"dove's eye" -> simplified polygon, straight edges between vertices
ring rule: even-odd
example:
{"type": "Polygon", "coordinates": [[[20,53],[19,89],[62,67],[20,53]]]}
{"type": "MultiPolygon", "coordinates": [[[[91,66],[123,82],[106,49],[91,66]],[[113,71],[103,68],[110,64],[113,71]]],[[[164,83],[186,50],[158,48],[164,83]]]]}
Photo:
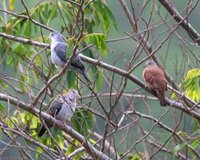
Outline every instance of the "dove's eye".
{"type": "Polygon", "coordinates": [[[52,33],[50,34],[51,38],[54,34],[52,33]]]}

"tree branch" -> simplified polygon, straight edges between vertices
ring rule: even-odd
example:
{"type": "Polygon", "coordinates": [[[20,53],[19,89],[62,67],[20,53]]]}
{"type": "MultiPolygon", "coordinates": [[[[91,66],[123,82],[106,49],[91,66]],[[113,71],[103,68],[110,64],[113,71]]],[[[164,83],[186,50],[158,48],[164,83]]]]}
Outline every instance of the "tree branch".
{"type": "Polygon", "coordinates": [[[11,15],[16,17],[24,19],[29,20],[36,25],[41,27],[47,30],[52,31],[53,31],[53,29],[35,20],[30,17],[20,14],[15,13],[7,10],[1,9],[0,10],[0,11],[11,15]]]}
{"type": "MultiPolygon", "coordinates": [[[[159,1],[171,15],[185,30],[193,41],[196,42],[200,47],[200,35],[192,26],[188,21],[181,16],[181,15],[169,0],[159,0],[159,1]]],[[[197,5],[199,1],[196,1],[198,2],[194,5],[197,5]]]]}

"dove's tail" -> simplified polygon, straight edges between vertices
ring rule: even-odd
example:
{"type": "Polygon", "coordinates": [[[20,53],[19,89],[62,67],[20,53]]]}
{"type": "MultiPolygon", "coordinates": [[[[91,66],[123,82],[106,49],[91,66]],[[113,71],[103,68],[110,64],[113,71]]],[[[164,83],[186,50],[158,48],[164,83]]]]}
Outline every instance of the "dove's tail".
{"type": "Polygon", "coordinates": [[[42,126],[42,127],[39,132],[38,137],[42,137],[44,134],[46,130],[45,126],[42,126]]]}
{"type": "Polygon", "coordinates": [[[166,103],[164,91],[160,92],[157,92],[158,99],[159,99],[161,107],[162,106],[166,106],[167,104],[166,103]]]}
{"type": "Polygon", "coordinates": [[[86,76],[86,71],[84,71],[86,70],[82,71],[82,74],[87,81],[88,82],[90,83],[88,84],[92,84],[87,75],[86,76]]]}

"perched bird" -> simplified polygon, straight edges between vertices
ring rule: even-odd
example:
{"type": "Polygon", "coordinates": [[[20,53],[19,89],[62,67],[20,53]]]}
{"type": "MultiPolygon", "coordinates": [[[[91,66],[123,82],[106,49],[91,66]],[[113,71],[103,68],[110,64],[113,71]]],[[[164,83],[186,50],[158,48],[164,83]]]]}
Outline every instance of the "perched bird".
{"type": "Polygon", "coordinates": [[[145,69],[144,67],[143,75],[144,79],[156,93],[159,100],[161,106],[166,106],[165,93],[165,92],[167,89],[167,81],[163,72],[157,65],[153,60],[151,60],[145,64],[145,69]]]}
{"type": "MultiPolygon", "coordinates": [[[[66,64],[68,59],[67,59],[66,55],[67,49],[68,48],[66,42],[63,38],[61,34],[59,32],[55,31],[50,33],[51,43],[51,59],[52,63],[56,65],[57,66],[62,68],[66,64]]],[[[82,74],[89,83],[91,84],[90,80],[89,79],[86,74],[86,70],[85,67],[82,62],[79,56],[77,54],[71,61],[70,68],[73,70],[75,70],[82,74]]]]}
{"type": "MultiPolygon", "coordinates": [[[[47,109],[47,114],[48,114],[57,119],[63,122],[65,122],[67,119],[69,122],[74,113],[77,106],[76,101],[77,98],[80,97],[78,91],[73,89],[70,89],[66,94],[62,95],[61,94],[57,95],[53,102],[51,104],[48,110],[47,109]]],[[[39,132],[38,137],[40,137],[44,134],[46,130],[45,126],[42,126],[42,127],[39,132]]],[[[50,128],[54,125],[53,124],[46,122],[45,122],[48,128],[50,128]]]]}

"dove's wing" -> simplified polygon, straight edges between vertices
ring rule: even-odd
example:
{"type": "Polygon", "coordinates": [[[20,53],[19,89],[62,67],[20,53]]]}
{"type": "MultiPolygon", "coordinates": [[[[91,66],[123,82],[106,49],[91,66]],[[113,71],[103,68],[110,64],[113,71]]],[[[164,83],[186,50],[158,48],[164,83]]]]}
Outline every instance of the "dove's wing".
{"type": "Polygon", "coordinates": [[[81,60],[77,55],[76,57],[74,57],[71,61],[71,65],[77,69],[81,70],[81,71],[85,70],[85,66],[83,64],[81,60]]]}
{"type": "Polygon", "coordinates": [[[53,117],[57,118],[56,117],[56,116],[60,111],[62,107],[63,103],[59,102],[55,100],[56,101],[53,101],[49,109],[48,109],[47,113],[53,117]]]}
{"type": "Polygon", "coordinates": [[[67,47],[66,43],[61,42],[59,43],[55,46],[54,51],[62,62],[66,63],[67,62],[66,55],[67,47]]]}

